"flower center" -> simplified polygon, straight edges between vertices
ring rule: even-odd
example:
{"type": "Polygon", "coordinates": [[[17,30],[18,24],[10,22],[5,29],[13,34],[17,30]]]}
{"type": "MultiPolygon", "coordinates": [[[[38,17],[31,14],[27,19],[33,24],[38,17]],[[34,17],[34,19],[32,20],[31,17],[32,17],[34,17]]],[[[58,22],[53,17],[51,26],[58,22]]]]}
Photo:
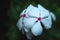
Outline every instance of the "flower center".
{"type": "Polygon", "coordinates": [[[26,17],[26,14],[21,15],[24,17],[26,17]]]}
{"type": "Polygon", "coordinates": [[[40,21],[41,19],[41,17],[38,17],[37,20],[40,21]]]}

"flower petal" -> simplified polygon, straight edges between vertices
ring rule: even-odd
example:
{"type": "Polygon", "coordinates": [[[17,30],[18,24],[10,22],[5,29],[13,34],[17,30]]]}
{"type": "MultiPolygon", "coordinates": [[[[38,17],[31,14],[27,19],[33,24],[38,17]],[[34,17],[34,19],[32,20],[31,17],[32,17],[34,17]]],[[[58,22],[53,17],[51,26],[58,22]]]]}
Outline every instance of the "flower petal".
{"type": "Polygon", "coordinates": [[[31,4],[27,7],[26,12],[27,14],[34,6],[31,4]]]}
{"type": "Polygon", "coordinates": [[[24,22],[25,27],[24,28],[25,32],[30,32],[28,31],[32,28],[30,27],[33,27],[34,22],[35,24],[36,18],[24,18],[23,22],[24,22]]]}
{"type": "Polygon", "coordinates": [[[41,35],[41,34],[43,30],[43,29],[39,21],[31,28],[31,30],[34,36],[35,35],[36,36],[41,35]]]}
{"type": "Polygon", "coordinates": [[[38,4],[38,8],[40,12],[40,15],[42,18],[49,15],[49,11],[42,6],[43,5],[38,4]]]}
{"type": "Polygon", "coordinates": [[[27,29],[31,28],[34,23],[35,23],[36,19],[37,18],[24,18],[24,21],[23,21],[26,28],[29,28],[27,29]]]}
{"type": "Polygon", "coordinates": [[[31,9],[28,14],[30,16],[39,17],[39,12],[38,8],[34,7],[32,8],[31,9]]]}
{"type": "Polygon", "coordinates": [[[29,16],[39,17],[39,12],[38,8],[30,4],[26,10],[26,14],[27,12],[29,16]]]}
{"type": "Polygon", "coordinates": [[[25,27],[24,26],[24,31],[27,32],[29,32],[30,29],[25,27]]]}
{"type": "Polygon", "coordinates": [[[20,31],[22,28],[22,16],[18,21],[17,25],[20,31]]]}
{"type": "Polygon", "coordinates": [[[55,16],[52,12],[50,13],[53,20],[56,21],[56,17],[55,16]]]}
{"type": "Polygon", "coordinates": [[[21,12],[20,16],[21,16],[25,13],[26,9],[25,9],[21,12]]]}
{"type": "Polygon", "coordinates": [[[51,14],[50,16],[49,14],[48,18],[47,18],[41,20],[43,24],[46,29],[50,29],[52,24],[51,14]]]}

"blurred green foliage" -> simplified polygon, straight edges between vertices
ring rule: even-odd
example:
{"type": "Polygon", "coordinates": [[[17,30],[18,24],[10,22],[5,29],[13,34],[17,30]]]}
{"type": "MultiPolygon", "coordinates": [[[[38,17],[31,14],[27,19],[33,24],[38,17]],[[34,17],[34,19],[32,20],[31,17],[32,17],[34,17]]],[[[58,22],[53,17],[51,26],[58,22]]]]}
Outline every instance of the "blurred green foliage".
{"type": "MultiPolygon", "coordinates": [[[[52,29],[49,30],[47,31],[45,30],[41,36],[35,37],[33,38],[33,40],[60,40],[60,0],[11,0],[9,1],[9,4],[7,3],[8,5],[6,5],[9,8],[7,9],[5,16],[3,17],[3,19],[2,20],[3,20],[3,22],[1,22],[2,23],[2,25],[0,25],[0,28],[2,28],[2,29],[0,29],[2,31],[0,33],[1,34],[0,40],[26,40],[26,37],[24,35],[21,34],[21,32],[18,29],[16,25],[17,21],[18,21],[20,13],[22,12],[23,9],[25,9],[29,4],[33,4],[34,6],[37,6],[37,4],[40,4],[43,6],[47,9],[51,11],[56,15],[56,22],[53,22],[52,29]],[[7,19],[5,20],[4,17],[7,19]],[[7,22],[6,20],[8,20],[7,22]],[[3,31],[2,29],[4,29],[3,31]],[[7,16],[5,17],[5,16],[7,16]],[[8,6],[9,5],[9,6],[8,6]],[[7,17],[7,18],[6,17],[7,17]],[[3,19],[4,19],[4,20],[3,19]]],[[[7,2],[7,1],[6,1],[7,2]]],[[[5,10],[4,10],[5,11],[5,10]]]]}

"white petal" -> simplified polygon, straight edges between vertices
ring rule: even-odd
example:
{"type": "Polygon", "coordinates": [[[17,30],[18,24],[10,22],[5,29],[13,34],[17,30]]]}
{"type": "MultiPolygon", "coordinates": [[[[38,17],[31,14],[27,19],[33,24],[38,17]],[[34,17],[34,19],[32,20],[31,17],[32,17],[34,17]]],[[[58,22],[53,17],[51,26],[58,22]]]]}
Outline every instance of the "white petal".
{"type": "Polygon", "coordinates": [[[28,9],[24,9],[21,13],[20,16],[24,14],[25,12],[27,14],[33,7],[34,9],[34,6],[30,4],[27,8],[28,9]]]}
{"type": "Polygon", "coordinates": [[[24,18],[23,22],[24,22],[25,27],[24,28],[25,32],[29,32],[29,31],[35,22],[36,20],[36,18],[24,18]]]}
{"type": "Polygon", "coordinates": [[[26,9],[25,9],[21,12],[20,16],[21,16],[25,13],[26,9]]]}
{"type": "Polygon", "coordinates": [[[51,16],[52,15],[48,16],[49,17],[41,20],[43,24],[46,29],[50,29],[52,24],[52,21],[51,16]]]}
{"type": "Polygon", "coordinates": [[[56,21],[56,19],[55,15],[51,12],[50,13],[51,15],[53,20],[56,21]]]}
{"type": "Polygon", "coordinates": [[[27,14],[34,6],[31,4],[27,7],[26,12],[27,14]]]}
{"type": "Polygon", "coordinates": [[[31,16],[38,17],[39,17],[39,12],[38,8],[34,7],[33,9],[32,7],[28,14],[31,16]]]}
{"type": "Polygon", "coordinates": [[[27,9],[26,10],[26,14],[27,12],[29,16],[39,17],[39,12],[38,8],[32,5],[29,5],[27,9]]]}
{"type": "Polygon", "coordinates": [[[36,19],[37,18],[24,18],[24,21],[23,21],[25,25],[26,28],[31,28],[34,23],[35,23],[36,19]]]}
{"type": "Polygon", "coordinates": [[[38,4],[38,8],[40,12],[40,15],[42,18],[49,15],[49,11],[42,6],[43,5],[38,4]]]}
{"type": "Polygon", "coordinates": [[[20,31],[22,28],[22,19],[21,17],[18,21],[17,25],[20,31]]]}
{"type": "Polygon", "coordinates": [[[41,26],[40,22],[37,22],[32,28],[31,30],[34,36],[35,35],[36,36],[41,35],[41,34],[43,30],[42,26],[41,26]]]}
{"type": "Polygon", "coordinates": [[[25,32],[29,32],[30,29],[25,27],[24,25],[24,30],[25,32]]]}

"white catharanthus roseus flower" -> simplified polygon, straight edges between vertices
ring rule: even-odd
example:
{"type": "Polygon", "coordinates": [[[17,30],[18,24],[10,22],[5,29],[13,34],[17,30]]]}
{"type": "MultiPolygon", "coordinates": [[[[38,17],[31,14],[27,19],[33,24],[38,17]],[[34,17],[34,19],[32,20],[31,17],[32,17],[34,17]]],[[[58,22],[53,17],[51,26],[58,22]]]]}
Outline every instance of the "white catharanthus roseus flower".
{"type": "Polygon", "coordinates": [[[24,31],[25,32],[28,39],[32,39],[33,35],[36,36],[41,35],[43,31],[43,26],[42,28],[41,21],[43,25],[44,25],[45,29],[50,29],[52,24],[52,18],[55,22],[56,19],[54,14],[48,10],[43,7],[42,5],[38,4],[38,7],[36,7],[31,4],[25,9],[24,9],[20,15],[20,19],[18,21],[17,25],[20,31],[21,30],[23,33],[24,35],[24,31]]]}

